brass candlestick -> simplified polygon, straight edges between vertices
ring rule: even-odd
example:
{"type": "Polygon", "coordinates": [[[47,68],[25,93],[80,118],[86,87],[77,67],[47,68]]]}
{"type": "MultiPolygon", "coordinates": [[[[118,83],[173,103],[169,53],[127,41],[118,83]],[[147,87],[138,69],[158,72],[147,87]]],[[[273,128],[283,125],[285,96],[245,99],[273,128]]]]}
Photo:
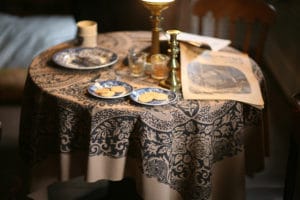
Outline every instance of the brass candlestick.
{"type": "Polygon", "coordinates": [[[150,18],[152,22],[152,44],[150,53],[149,57],[154,54],[156,54],[160,53],[159,34],[161,30],[160,23],[162,19],[161,14],[162,11],[168,8],[170,4],[174,2],[176,0],[141,0],[145,7],[150,10],[151,14],[151,16],[150,18]]]}
{"type": "Polygon", "coordinates": [[[175,92],[180,90],[181,88],[181,83],[179,75],[179,70],[180,66],[177,60],[178,55],[179,51],[179,47],[177,37],[177,35],[181,32],[177,30],[168,30],[167,33],[168,34],[170,35],[170,39],[169,43],[170,47],[168,50],[169,56],[170,56],[170,60],[168,64],[168,66],[170,69],[169,75],[167,79],[160,82],[160,85],[171,90],[175,92]]]}

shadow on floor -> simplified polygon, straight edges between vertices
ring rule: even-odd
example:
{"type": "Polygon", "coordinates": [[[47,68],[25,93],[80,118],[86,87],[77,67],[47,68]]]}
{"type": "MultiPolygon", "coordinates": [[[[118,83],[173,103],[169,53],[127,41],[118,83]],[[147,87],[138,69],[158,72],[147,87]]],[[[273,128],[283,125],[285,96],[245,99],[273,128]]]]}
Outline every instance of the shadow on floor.
{"type": "Polygon", "coordinates": [[[75,200],[118,200],[122,199],[139,200],[143,199],[137,194],[134,180],[130,179],[131,178],[126,178],[121,181],[98,181],[94,183],[86,183],[82,177],[78,177],[66,182],[58,183],[51,184],[48,188],[48,200],[66,200],[70,199],[75,200]]]}

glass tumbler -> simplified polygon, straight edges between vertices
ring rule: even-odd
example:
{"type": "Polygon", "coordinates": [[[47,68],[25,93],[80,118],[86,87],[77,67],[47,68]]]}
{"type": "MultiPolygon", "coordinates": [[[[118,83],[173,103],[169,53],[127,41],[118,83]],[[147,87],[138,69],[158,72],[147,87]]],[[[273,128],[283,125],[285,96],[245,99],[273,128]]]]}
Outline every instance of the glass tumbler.
{"type": "Polygon", "coordinates": [[[170,72],[168,65],[169,58],[167,55],[163,54],[155,54],[150,57],[152,67],[151,70],[151,77],[154,79],[161,80],[166,79],[168,78],[169,70],[170,72]]]}
{"type": "Polygon", "coordinates": [[[145,73],[145,68],[147,56],[147,53],[143,52],[137,52],[131,49],[130,51],[129,49],[128,59],[130,75],[134,77],[140,77],[144,75],[145,73]]]}

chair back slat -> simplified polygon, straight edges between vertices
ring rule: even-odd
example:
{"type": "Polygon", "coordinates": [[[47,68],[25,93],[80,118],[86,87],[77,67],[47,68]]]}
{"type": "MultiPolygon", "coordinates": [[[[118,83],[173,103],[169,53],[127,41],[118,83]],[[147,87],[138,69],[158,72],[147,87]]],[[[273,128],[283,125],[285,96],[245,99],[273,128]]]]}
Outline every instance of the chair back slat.
{"type": "MultiPolygon", "coordinates": [[[[204,16],[209,12],[211,12],[215,22],[212,28],[214,29],[211,36],[213,36],[231,40],[233,47],[237,48],[245,53],[247,53],[252,57],[256,59],[262,58],[263,49],[265,41],[267,37],[268,31],[267,27],[274,22],[276,14],[274,7],[267,3],[263,0],[197,0],[193,6],[193,15],[197,16],[199,21],[199,34],[203,34],[203,25],[202,21],[204,16]],[[223,22],[224,17],[228,20],[227,27],[227,34],[221,33],[219,32],[224,30],[220,28],[220,23],[224,23],[223,22]],[[261,28],[257,29],[258,23],[261,28]],[[227,38],[222,36],[227,35],[227,38]],[[240,27],[244,27],[244,29],[240,27]]],[[[260,59],[255,61],[260,62],[260,59]]]]}
{"type": "Polygon", "coordinates": [[[219,37],[219,28],[220,24],[219,19],[221,18],[215,18],[214,23],[214,30],[213,28],[214,33],[214,37],[219,37]]]}
{"type": "Polygon", "coordinates": [[[198,32],[201,33],[203,32],[203,22],[200,18],[198,21],[198,32]]]}
{"type": "Polygon", "coordinates": [[[264,49],[266,39],[268,34],[269,28],[270,27],[266,24],[264,24],[261,28],[261,34],[259,35],[258,42],[256,42],[260,45],[257,45],[255,50],[256,54],[254,58],[258,61],[262,60],[263,49],[264,49]]]}
{"type": "Polygon", "coordinates": [[[246,23],[245,36],[243,44],[243,51],[245,52],[249,52],[250,50],[250,44],[252,36],[253,28],[252,23],[246,23]]]}
{"type": "Polygon", "coordinates": [[[236,24],[233,22],[235,21],[229,20],[229,38],[227,39],[231,39],[229,40],[234,41],[235,40],[236,32],[236,27],[235,29],[236,24]]]}
{"type": "Polygon", "coordinates": [[[2,134],[2,122],[0,120],[0,140],[1,142],[2,134]]]}

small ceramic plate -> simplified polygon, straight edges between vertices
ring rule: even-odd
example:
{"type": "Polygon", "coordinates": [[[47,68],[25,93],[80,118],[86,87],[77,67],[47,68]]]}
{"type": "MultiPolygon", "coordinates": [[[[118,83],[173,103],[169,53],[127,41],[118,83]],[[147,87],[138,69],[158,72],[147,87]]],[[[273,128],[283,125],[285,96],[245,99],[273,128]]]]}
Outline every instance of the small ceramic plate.
{"type": "Polygon", "coordinates": [[[132,100],[140,104],[147,105],[155,106],[159,105],[163,105],[168,104],[176,100],[177,96],[176,93],[166,89],[160,88],[143,88],[135,90],[131,93],[130,97],[132,100]],[[163,100],[158,100],[154,98],[151,101],[147,102],[142,102],[139,97],[145,93],[150,93],[148,92],[152,92],[164,94],[168,97],[167,98],[163,100]]]}
{"type": "Polygon", "coordinates": [[[96,82],[94,83],[88,87],[88,92],[92,95],[99,98],[110,99],[114,99],[124,97],[130,95],[133,89],[132,86],[124,82],[112,80],[106,80],[108,81],[96,82]]]}
{"type": "Polygon", "coordinates": [[[97,48],[83,47],[79,47],[75,48],[71,48],[65,49],[54,54],[52,58],[55,63],[59,65],[67,68],[84,70],[95,69],[106,67],[114,64],[118,61],[118,57],[117,54],[107,49],[101,48],[95,47],[97,48]]]}

